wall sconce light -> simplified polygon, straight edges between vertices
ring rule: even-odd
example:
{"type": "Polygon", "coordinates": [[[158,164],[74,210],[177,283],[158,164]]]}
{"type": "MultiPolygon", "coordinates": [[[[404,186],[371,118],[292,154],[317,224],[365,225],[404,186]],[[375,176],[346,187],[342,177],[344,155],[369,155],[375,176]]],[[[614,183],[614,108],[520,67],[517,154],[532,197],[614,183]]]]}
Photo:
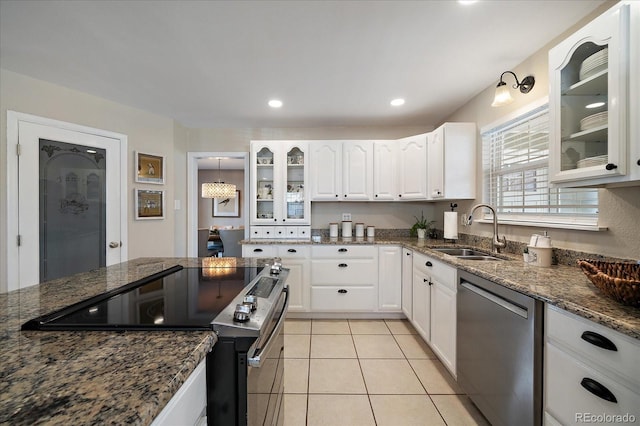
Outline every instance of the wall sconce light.
{"type": "Polygon", "coordinates": [[[519,83],[517,76],[512,71],[504,71],[501,75],[498,85],[496,86],[496,90],[494,100],[490,106],[495,107],[503,106],[513,102],[509,89],[503,79],[504,75],[508,73],[513,75],[517,83],[512,87],[515,89],[519,88],[521,93],[525,94],[530,92],[534,86],[535,80],[533,76],[527,76],[519,83]]]}

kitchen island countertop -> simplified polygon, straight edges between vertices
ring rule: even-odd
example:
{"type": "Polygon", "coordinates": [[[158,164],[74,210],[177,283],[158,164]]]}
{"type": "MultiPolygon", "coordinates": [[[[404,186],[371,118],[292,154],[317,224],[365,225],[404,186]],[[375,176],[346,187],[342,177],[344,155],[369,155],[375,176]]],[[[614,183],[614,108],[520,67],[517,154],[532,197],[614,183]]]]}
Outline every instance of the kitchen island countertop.
{"type": "MultiPolygon", "coordinates": [[[[149,425],[216,343],[214,331],[129,331],[123,332],[101,331],[21,331],[20,326],[28,320],[116,288],[128,283],[176,265],[199,267],[203,259],[191,258],[142,258],[56,280],[0,295],[0,378],[0,425],[118,424],[149,425]]],[[[237,259],[237,266],[254,265],[259,261],[254,259],[237,259]]]]}
{"type": "Polygon", "coordinates": [[[312,242],[308,240],[266,239],[242,240],[241,244],[257,245],[292,244],[320,245],[324,244],[341,245],[399,245],[443,261],[455,267],[477,275],[582,317],[603,325],[635,339],[640,339],[640,309],[623,305],[603,295],[589,280],[577,266],[555,265],[547,268],[530,265],[523,262],[522,257],[511,254],[500,255],[510,260],[506,261],[484,261],[464,260],[432,250],[435,247],[471,247],[464,244],[454,244],[440,240],[394,237],[358,238],[345,239],[323,237],[320,242],[312,242]]]}

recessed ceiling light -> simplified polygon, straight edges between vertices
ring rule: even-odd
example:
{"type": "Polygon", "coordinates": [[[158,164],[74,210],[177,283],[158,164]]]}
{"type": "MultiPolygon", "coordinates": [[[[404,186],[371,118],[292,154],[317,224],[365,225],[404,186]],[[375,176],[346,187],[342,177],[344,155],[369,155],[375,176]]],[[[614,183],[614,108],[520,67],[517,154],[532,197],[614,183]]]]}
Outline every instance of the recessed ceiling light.
{"type": "Polygon", "coordinates": [[[605,102],[594,102],[596,103],[592,103],[585,106],[585,108],[590,109],[598,108],[604,106],[605,104],[605,102]]]}
{"type": "Polygon", "coordinates": [[[475,3],[479,0],[458,0],[459,3],[463,5],[470,5],[475,3]]]}
{"type": "Polygon", "coordinates": [[[394,99],[389,103],[393,106],[400,106],[404,104],[405,102],[405,100],[401,98],[396,98],[398,99],[394,99]]]}
{"type": "Polygon", "coordinates": [[[283,103],[282,101],[275,99],[273,99],[268,102],[268,105],[273,108],[278,108],[282,107],[283,103]]]}

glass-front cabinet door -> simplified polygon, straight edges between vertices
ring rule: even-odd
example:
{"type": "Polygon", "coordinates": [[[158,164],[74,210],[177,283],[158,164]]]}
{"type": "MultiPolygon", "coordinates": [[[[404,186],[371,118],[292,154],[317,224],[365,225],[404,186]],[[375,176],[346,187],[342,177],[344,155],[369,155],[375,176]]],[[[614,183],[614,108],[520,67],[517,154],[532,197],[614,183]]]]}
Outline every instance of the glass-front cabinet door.
{"type": "Polygon", "coordinates": [[[306,186],[308,179],[308,146],[306,142],[288,141],[251,141],[252,160],[252,175],[251,196],[252,200],[251,225],[310,225],[310,200],[306,186]]]}
{"type": "Polygon", "coordinates": [[[574,34],[549,52],[550,91],[550,181],[558,185],[575,186],[605,183],[619,179],[627,172],[628,123],[629,37],[629,6],[623,4],[609,10],[574,34]]]}

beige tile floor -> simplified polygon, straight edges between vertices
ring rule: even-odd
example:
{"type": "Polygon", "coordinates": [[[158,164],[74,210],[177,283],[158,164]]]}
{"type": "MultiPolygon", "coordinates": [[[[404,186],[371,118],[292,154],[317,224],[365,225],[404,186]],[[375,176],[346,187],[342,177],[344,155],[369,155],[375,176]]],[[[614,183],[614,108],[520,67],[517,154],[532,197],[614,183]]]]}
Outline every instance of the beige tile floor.
{"type": "Polygon", "coordinates": [[[378,426],[487,425],[488,423],[458,386],[454,379],[416,332],[407,320],[298,320],[285,321],[285,426],[378,426]]]}

